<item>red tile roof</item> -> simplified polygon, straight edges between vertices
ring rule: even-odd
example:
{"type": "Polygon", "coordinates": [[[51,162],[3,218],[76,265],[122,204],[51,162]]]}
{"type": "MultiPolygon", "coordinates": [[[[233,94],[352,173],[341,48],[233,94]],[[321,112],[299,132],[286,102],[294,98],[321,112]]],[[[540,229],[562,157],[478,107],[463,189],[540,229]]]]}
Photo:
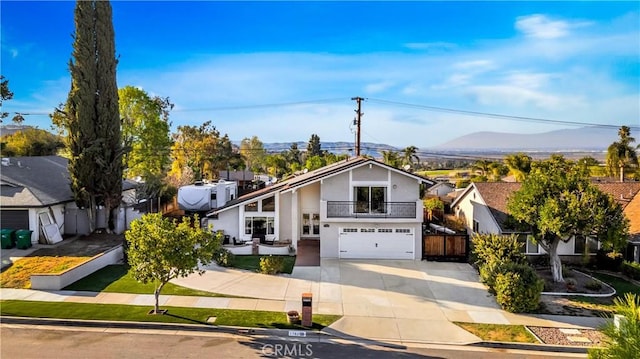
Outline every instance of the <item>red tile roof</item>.
{"type": "MultiPolygon", "coordinates": [[[[610,183],[593,183],[603,192],[612,195],[615,201],[621,204],[625,214],[630,221],[630,236],[640,238],[640,182],[612,182],[610,183]]],[[[489,182],[484,183],[475,183],[476,188],[489,208],[501,227],[504,229],[504,222],[507,217],[507,203],[510,195],[521,187],[521,183],[489,182]]]]}

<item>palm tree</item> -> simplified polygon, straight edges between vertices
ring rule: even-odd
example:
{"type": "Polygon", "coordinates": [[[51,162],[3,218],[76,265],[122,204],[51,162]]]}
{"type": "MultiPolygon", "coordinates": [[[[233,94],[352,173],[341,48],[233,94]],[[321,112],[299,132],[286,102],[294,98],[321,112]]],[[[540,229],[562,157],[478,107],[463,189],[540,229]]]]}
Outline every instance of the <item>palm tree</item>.
{"type": "Polygon", "coordinates": [[[386,164],[397,168],[400,167],[401,163],[398,152],[396,152],[392,150],[383,150],[381,151],[383,158],[383,162],[386,164]]]}
{"type": "Polygon", "coordinates": [[[620,182],[624,182],[624,178],[625,168],[633,168],[638,166],[638,159],[636,149],[630,145],[635,142],[634,138],[630,136],[630,128],[627,126],[623,126],[618,130],[619,140],[612,143],[608,148],[606,161],[609,174],[613,176],[617,173],[619,173],[620,182]]]}
{"type": "Polygon", "coordinates": [[[489,170],[490,165],[492,161],[486,160],[478,160],[472,165],[472,169],[476,171],[480,171],[481,172],[481,176],[486,176],[489,170]]]}
{"type": "Polygon", "coordinates": [[[403,150],[402,155],[402,164],[404,165],[408,165],[412,168],[413,162],[418,163],[420,160],[418,156],[417,157],[417,152],[418,148],[414,146],[408,146],[403,150]]]}
{"type": "Polygon", "coordinates": [[[524,153],[518,153],[516,154],[511,154],[506,156],[504,161],[510,172],[515,178],[516,182],[522,182],[526,176],[527,176],[531,169],[532,158],[524,153]]]}

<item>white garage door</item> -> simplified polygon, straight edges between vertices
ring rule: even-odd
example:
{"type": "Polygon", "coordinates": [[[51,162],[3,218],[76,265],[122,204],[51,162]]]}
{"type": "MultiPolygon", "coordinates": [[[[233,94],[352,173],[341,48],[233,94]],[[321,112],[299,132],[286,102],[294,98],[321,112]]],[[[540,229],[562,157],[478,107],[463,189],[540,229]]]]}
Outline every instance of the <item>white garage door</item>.
{"type": "Polygon", "coordinates": [[[339,253],[339,258],[364,259],[414,259],[414,248],[415,238],[413,228],[353,228],[340,228],[339,253]]]}

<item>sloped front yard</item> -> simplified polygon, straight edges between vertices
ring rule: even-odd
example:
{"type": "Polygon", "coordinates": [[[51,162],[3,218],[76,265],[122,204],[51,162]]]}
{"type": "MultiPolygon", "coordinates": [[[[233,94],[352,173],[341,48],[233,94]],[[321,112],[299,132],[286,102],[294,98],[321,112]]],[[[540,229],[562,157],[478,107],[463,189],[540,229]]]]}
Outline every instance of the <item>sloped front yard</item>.
{"type": "Polygon", "coordinates": [[[32,274],[57,274],[84,262],[92,257],[59,257],[37,256],[30,256],[18,260],[0,274],[0,286],[3,288],[16,288],[27,289],[31,288],[31,283],[30,278],[32,274]]]}
{"type": "Polygon", "coordinates": [[[0,283],[3,288],[31,288],[30,276],[33,274],[57,274],[85,262],[94,256],[109,250],[122,244],[124,239],[123,235],[101,234],[91,234],[93,235],[72,239],[68,239],[57,245],[49,247],[41,248],[20,259],[16,260],[12,265],[4,269],[0,276],[0,283]]]}

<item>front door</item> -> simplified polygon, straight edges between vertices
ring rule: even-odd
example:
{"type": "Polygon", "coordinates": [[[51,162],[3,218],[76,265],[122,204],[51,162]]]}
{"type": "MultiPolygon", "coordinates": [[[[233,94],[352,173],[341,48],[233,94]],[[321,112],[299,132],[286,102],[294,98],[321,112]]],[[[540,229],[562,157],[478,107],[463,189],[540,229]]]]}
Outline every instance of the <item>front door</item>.
{"type": "Polygon", "coordinates": [[[303,213],[302,217],[302,221],[301,236],[304,237],[318,237],[320,234],[320,215],[317,213],[303,213]]]}

